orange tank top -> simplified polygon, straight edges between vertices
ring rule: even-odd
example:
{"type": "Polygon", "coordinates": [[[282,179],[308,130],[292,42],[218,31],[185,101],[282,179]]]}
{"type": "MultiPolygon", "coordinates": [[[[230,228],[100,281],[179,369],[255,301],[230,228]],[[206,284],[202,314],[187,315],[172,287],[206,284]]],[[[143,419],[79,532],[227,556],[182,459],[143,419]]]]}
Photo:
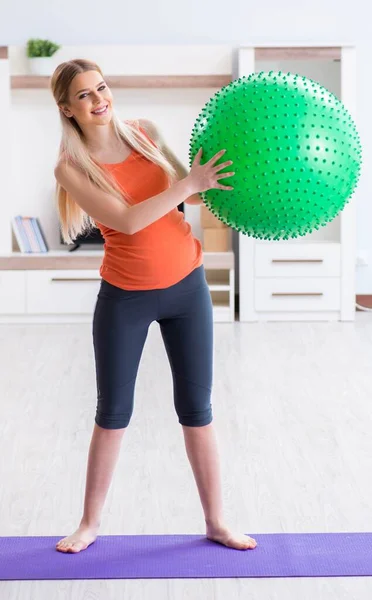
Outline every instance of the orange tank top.
{"type": "MultiPolygon", "coordinates": [[[[132,235],[122,233],[96,222],[104,239],[104,255],[100,270],[101,277],[113,285],[126,290],[142,290],[166,288],[177,283],[202,264],[202,248],[199,240],[193,236],[190,224],[185,220],[182,212],[175,208],[158,220],[132,235]]],[[[131,153],[122,163],[110,164],[101,163],[102,167],[110,171],[126,194],[128,204],[136,204],[162,192],[169,187],[168,176],[161,167],[153,163],[133,149],[131,153]]]]}

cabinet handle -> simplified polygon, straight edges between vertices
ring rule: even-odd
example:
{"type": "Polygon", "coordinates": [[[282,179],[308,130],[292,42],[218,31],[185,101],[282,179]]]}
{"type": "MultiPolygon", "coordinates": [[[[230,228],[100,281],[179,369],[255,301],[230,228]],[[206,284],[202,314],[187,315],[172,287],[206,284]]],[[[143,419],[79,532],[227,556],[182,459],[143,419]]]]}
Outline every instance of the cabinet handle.
{"type": "Polygon", "coordinates": [[[295,296],[323,296],[324,294],[320,292],[307,292],[309,293],[303,292],[275,292],[277,293],[272,293],[272,296],[275,297],[295,296]]]}
{"type": "Polygon", "coordinates": [[[69,277],[63,278],[55,277],[50,279],[53,282],[67,282],[86,281],[100,281],[100,279],[99,277],[93,278],[67,278],[69,277]]]}
{"type": "Polygon", "coordinates": [[[325,261],[322,259],[272,259],[272,263],[322,263],[325,261]]]}

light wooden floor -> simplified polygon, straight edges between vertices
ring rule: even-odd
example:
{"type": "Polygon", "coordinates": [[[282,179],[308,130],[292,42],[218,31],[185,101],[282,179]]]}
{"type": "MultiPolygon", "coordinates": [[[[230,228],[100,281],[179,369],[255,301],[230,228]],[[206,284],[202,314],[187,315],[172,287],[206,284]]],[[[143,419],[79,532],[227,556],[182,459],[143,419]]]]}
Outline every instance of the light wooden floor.
{"type": "MultiPolygon", "coordinates": [[[[215,362],[214,411],[221,452],[224,494],[227,520],[234,527],[251,534],[267,532],[303,532],[372,531],[372,316],[358,313],[355,324],[292,323],[215,325],[215,362]]],[[[73,531],[81,518],[86,462],[95,411],[94,369],[90,325],[0,326],[1,395],[0,400],[0,534],[15,536],[42,535],[63,536],[73,531]]],[[[101,534],[203,533],[203,517],[172,403],[170,371],[157,327],[151,328],[139,373],[134,419],[124,440],[117,470],[105,506],[101,534]]],[[[0,582],[0,598],[5,600],[119,600],[250,599],[254,600],[371,600],[372,578],[337,578],[331,579],[128,580],[0,582]]]]}

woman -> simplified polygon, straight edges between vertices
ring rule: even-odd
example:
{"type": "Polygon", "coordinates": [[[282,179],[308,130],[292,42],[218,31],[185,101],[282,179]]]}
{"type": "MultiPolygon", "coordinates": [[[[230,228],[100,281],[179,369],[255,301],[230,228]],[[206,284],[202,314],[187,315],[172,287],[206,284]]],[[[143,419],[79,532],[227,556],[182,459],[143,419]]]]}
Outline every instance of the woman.
{"type": "Polygon", "coordinates": [[[150,121],[121,122],[114,112],[112,95],[98,66],[90,61],[78,59],[60,64],[52,76],[51,87],[62,120],[62,138],[58,163],[55,169],[61,230],[65,241],[70,243],[77,234],[93,225],[99,227],[105,240],[103,260],[100,271],[102,279],[93,319],[93,332],[98,398],[94,429],[89,451],[84,510],[78,530],[57,543],[57,551],[74,553],[86,549],[97,537],[102,510],[116,464],[123,435],[132,415],[134,386],[138,367],[149,325],[155,320],[159,323],[173,374],[175,407],[183,430],[187,454],[192,467],[205,516],[207,538],[227,546],[239,549],[255,548],[256,543],[251,537],[232,533],[224,523],[217,449],[213,427],[210,397],[212,381],[212,314],[211,299],[204,272],[201,247],[177,206],[184,202],[195,205],[201,202],[198,193],[211,188],[231,190],[232,186],[222,185],[218,180],[233,176],[233,172],[220,173],[231,161],[215,164],[225,154],[223,149],[204,165],[200,164],[202,150],[200,149],[188,174],[164,142],[150,121]]]}

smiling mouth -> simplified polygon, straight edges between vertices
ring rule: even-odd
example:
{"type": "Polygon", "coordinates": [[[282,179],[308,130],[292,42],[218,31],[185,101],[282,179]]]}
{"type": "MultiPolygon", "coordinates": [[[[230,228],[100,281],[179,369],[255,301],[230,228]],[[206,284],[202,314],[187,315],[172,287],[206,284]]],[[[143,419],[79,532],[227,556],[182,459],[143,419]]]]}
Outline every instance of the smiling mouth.
{"type": "Polygon", "coordinates": [[[108,109],[108,105],[104,105],[106,106],[100,108],[93,111],[92,110],[92,114],[99,115],[105,114],[106,113],[108,109]]]}

